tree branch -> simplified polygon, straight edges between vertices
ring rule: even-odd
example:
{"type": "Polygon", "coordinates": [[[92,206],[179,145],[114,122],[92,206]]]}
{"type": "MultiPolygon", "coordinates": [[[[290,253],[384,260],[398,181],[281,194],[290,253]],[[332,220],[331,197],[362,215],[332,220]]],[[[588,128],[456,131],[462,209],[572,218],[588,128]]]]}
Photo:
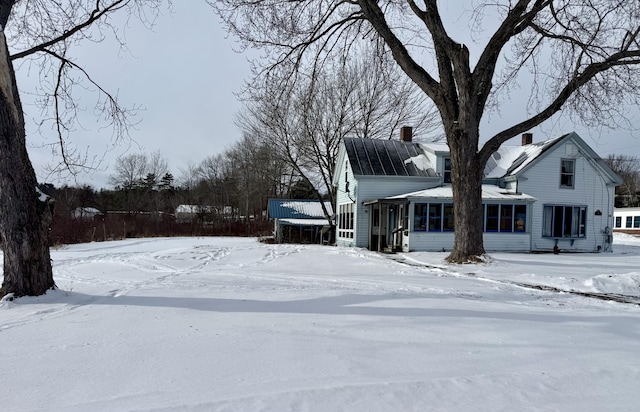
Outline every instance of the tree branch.
{"type": "Polygon", "coordinates": [[[96,0],[96,5],[85,21],[64,32],[63,34],[43,43],[30,48],[21,52],[16,53],[10,56],[11,61],[12,60],[20,59],[38,52],[47,52],[46,49],[54,45],[70,38],[77,33],[87,28],[107,14],[114,12],[126,6],[130,0],[115,0],[114,2],[103,9],[100,9],[100,0],[96,0]]]}

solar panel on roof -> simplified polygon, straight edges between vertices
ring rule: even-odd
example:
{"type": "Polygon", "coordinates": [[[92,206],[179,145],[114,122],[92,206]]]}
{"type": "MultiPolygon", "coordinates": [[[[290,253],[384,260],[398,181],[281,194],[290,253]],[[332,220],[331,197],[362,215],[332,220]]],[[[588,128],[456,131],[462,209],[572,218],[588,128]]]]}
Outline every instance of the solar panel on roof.
{"type": "Polygon", "coordinates": [[[360,165],[360,170],[362,175],[369,175],[373,173],[370,163],[368,159],[367,152],[365,148],[363,139],[358,139],[356,145],[356,151],[360,165]]]}
{"type": "Polygon", "coordinates": [[[349,159],[352,164],[353,173],[357,175],[422,176],[435,176],[434,170],[423,170],[419,168],[412,162],[407,160],[413,157],[424,155],[415,144],[402,142],[394,140],[360,139],[361,138],[345,138],[344,141],[349,159]]]}
{"type": "Polygon", "coordinates": [[[408,174],[407,170],[404,163],[404,159],[402,159],[398,151],[399,147],[404,145],[394,143],[388,147],[388,153],[391,161],[395,169],[396,175],[403,176],[407,176],[408,174]]]}
{"type": "Polygon", "coordinates": [[[526,152],[522,152],[515,160],[510,167],[508,171],[509,174],[511,172],[521,165],[528,159],[528,155],[526,152]]]}
{"type": "Polygon", "coordinates": [[[385,174],[392,176],[397,174],[393,167],[389,154],[387,150],[387,145],[385,144],[389,141],[385,141],[379,140],[381,141],[377,141],[376,148],[381,163],[385,174]]]}
{"type": "Polygon", "coordinates": [[[376,151],[374,140],[370,139],[363,139],[363,143],[364,143],[367,155],[368,160],[372,170],[372,174],[377,175],[384,175],[385,173],[384,169],[382,165],[378,156],[377,149],[376,151]]]}

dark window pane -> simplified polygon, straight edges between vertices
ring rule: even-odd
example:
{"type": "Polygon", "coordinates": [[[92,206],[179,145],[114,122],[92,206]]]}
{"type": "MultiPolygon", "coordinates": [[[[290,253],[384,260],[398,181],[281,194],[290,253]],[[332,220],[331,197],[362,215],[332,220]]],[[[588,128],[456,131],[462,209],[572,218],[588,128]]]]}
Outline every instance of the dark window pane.
{"type": "Polygon", "coordinates": [[[451,159],[449,158],[445,158],[444,161],[444,174],[443,179],[444,177],[444,183],[450,183],[451,181],[451,159]]]}
{"type": "Polygon", "coordinates": [[[526,205],[516,205],[515,208],[515,231],[518,232],[525,232],[526,230],[526,205]]]}
{"type": "Polygon", "coordinates": [[[497,232],[499,227],[499,205],[493,205],[489,204],[491,205],[486,205],[486,232],[497,232]]]}
{"type": "Polygon", "coordinates": [[[513,222],[513,205],[501,205],[500,210],[500,232],[512,232],[513,222]]]}
{"type": "Polygon", "coordinates": [[[427,203],[418,203],[414,205],[414,231],[426,231],[427,227],[427,203]]]}
{"type": "Polygon", "coordinates": [[[441,224],[442,226],[442,204],[436,203],[434,204],[429,204],[429,217],[428,215],[429,223],[429,231],[441,231],[442,229],[441,224]]]}
{"type": "Polygon", "coordinates": [[[452,204],[444,204],[443,207],[443,230],[446,231],[454,231],[455,227],[454,222],[454,209],[452,204]]]}

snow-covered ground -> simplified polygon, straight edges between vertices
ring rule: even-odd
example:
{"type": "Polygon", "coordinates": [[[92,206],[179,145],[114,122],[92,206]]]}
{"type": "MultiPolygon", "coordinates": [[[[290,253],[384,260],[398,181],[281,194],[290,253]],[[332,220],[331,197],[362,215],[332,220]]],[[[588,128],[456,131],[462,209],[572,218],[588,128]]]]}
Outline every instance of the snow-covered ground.
{"type": "Polygon", "coordinates": [[[52,251],[55,277],[59,289],[41,297],[0,302],[0,411],[636,411],[640,404],[640,305],[640,266],[640,239],[616,235],[613,254],[493,254],[491,263],[459,266],[443,264],[444,253],[381,255],[363,250],[309,245],[267,245],[248,238],[203,238],[139,239],[68,246],[52,251]],[[600,299],[609,295],[623,302],[600,299]]]}

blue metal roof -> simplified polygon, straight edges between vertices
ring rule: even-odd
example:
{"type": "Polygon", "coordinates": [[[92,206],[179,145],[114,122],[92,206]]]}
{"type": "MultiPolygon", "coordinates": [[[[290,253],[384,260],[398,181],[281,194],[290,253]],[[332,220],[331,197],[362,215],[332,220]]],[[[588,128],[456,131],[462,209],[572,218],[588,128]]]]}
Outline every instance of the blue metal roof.
{"type": "MultiPolygon", "coordinates": [[[[268,199],[268,214],[269,218],[280,219],[312,219],[325,218],[320,201],[308,199],[268,199]]],[[[330,215],[334,214],[331,202],[325,201],[324,203],[330,215]]]]}

